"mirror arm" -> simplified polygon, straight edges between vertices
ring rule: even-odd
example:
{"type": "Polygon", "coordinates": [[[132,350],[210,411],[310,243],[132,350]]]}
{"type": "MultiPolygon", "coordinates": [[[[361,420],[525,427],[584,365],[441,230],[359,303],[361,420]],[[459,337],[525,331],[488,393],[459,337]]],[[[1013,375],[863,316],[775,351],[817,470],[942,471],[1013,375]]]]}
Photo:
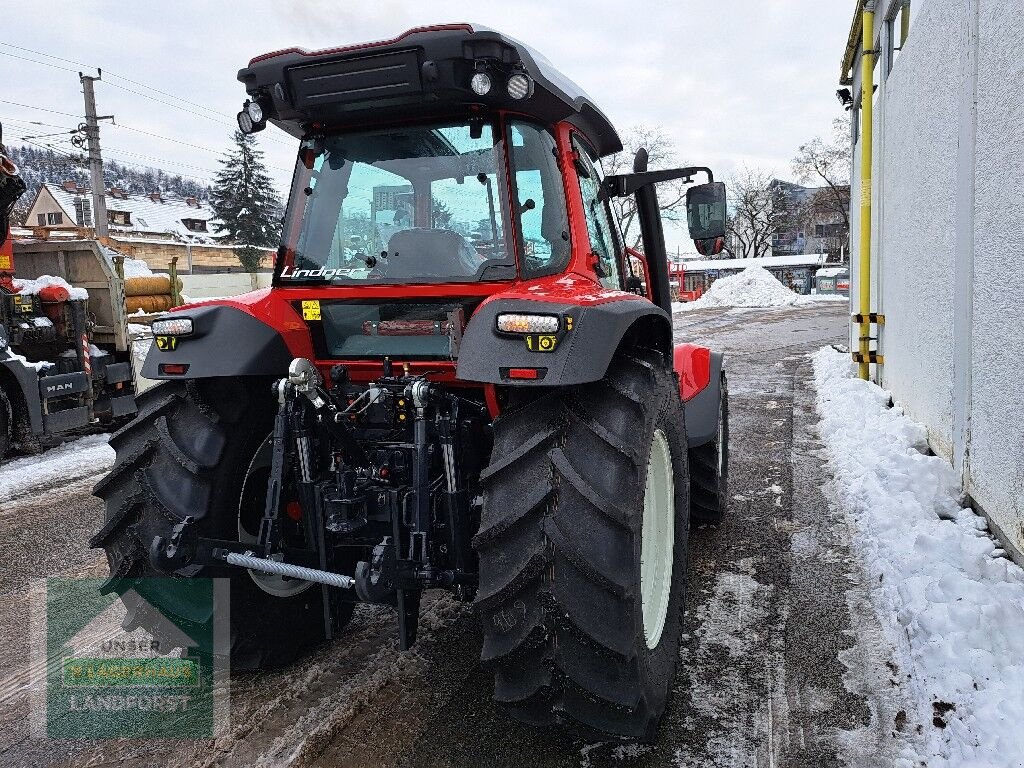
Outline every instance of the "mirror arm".
{"type": "Polygon", "coordinates": [[[682,168],[627,174],[613,175],[607,176],[604,183],[607,194],[613,197],[626,197],[633,194],[639,189],[644,186],[680,179],[690,182],[695,174],[702,172],[707,174],[709,184],[714,181],[713,173],[709,167],[686,167],[682,168]]]}

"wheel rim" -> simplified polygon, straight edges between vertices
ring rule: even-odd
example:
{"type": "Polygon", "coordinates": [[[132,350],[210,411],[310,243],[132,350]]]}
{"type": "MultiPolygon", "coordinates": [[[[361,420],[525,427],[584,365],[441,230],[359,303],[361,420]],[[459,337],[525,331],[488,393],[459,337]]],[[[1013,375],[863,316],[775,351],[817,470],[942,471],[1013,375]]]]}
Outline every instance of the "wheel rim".
{"type": "MultiPolygon", "coordinates": [[[[238,542],[256,544],[258,540],[258,536],[244,527],[243,522],[244,507],[249,496],[247,492],[250,482],[257,482],[262,472],[270,467],[272,454],[272,438],[268,437],[260,447],[249,466],[242,487],[237,518],[238,542]]],[[[248,569],[249,576],[261,590],[276,597],[288,598],[299,594],[313,586],[313,582],[286,578],[248,569]]],[[[257,511],[257,519],[262,518],[263,511],[261,507],[257,511]]],[[[263,495],[257,494],[256,498],[263,499],[263,495]]],[[[263,486],[265,493],[265,482],[263,486]]]]}
{"type": "Polygon", "coordinates": [[[659,644],[666,622],[673,577],[675,526],[675,493],[671,449],[663,431],[656,430],[652,441],[644,496],[641,550],[641,591],[643,626],[647,647],[652,650],[659,644]]]}

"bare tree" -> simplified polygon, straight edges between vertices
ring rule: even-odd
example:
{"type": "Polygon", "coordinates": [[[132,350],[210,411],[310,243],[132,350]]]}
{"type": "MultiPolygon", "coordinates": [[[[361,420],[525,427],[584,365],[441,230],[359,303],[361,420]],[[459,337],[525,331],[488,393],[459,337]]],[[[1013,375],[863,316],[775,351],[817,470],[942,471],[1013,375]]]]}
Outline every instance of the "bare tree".
{"type": "Polygon", "coordinates": [[[850,117],[848,113],[834,119],[832,137],[827,142],[818,136],[801,146],[792,162],[793,173],[802,184],[822,185],[821,191],[815,195],[811,203],[816,213],[843,225],[843,241],[848,239],[849,227],[850,183],[852,163],[852,146],[850,140],[850,117]]]}
{"type": "MultiPolygon", "coordinates": [[[[623,136],[624,149],[620,152],[603,159],[603,170],[607,175],[632,172],[632,163],[637,150],[642,147],[647,149],[650,170],[667,169],[676,165],[676,149],[674,143],[663,127],[638,125],[628,129],[623,136]]],[[[686,184],[680,180],[656,185],[662,219],[666,221],[681,221],[685,219],[686,184]]],[[[642,243],[634,196],[611,199],[612,210],[618,218],[625,243],[628,247],[639,248],[642,243]]]]}
{"type": "Polygon", "coordinates": [[[776,232],[779,213],[778,194],[772,187],[773,178],[771,174],[760,169],[744,167],[726,182],[732,210],[727,221],[726,252],[733,258],[758,258],[768,255],[772,246],[772,236],[776,232]]]}

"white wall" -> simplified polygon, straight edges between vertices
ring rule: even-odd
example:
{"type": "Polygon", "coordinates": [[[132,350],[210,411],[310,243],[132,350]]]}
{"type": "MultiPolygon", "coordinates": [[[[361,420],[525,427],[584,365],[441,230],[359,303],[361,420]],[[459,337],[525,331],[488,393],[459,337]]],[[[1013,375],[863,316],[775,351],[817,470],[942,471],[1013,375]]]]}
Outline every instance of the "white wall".
{"type": "MultiPolygon", "coordinates": [[[[912,417],[926,425],[933,450],[962,468],[965,490],[1018,557],[1024,561],[1024,106],[1018,92],[1024,77],[1024,33],[1019,2],[1000,0],[914,0],[917,7],[909,38],[886,79],[882,61],[875,73],[879,88],[875,119],[875,160],[873,200],[873,309],[887,315],[880,347],[886,362],[875,371],[879,380],[912,417]]],[[[859,192],[856,178],[852,198],[853,222],[859,219],[859,192]]],[[[856,275],[858,250],[854,241],[852,274],[856,275]]],[[[859,145],[854,174],[859,176],[859,145]]]]}
{"type": "Polygon", "coordinates": [[[876,213],[883,225],[875,228],[880,298],[877,309],[886,315],[882,344],[885,357],[882,381],[914,419],[927,425],[933,450],[948,459],[952,459],[952,355],[956,177],[960,65],[958,57],[950,53],[964,19],[957,0],[930,0],[920,11],[910,38],[881,89],[879,118],[885,124],[877,139],[885,145],[879,157],[881,182],[876,195],[876,213]]]}
{"type": "MultiPolygon", "coordinates": [[[[194,300],[206,298],[232,296],[254,290],[249,273],[221,273],[219,274],[179,274],[183,284],[183,294],[194,300]]],[[[257,288],[264,288],[270,285],[272,275],[268,273],[257,273],[257,288]]]]}
{"type": "Polygon", "coordinates": [[[1024,313],[1024,103],[1019,92],[1024,79],[1024,30],[1020,0],[981,0],[979,10],[978,97],[977,117],[973,338],[970,437],[967,469],[969,493],[1009,539],[1024,550],[1024,313]]]}

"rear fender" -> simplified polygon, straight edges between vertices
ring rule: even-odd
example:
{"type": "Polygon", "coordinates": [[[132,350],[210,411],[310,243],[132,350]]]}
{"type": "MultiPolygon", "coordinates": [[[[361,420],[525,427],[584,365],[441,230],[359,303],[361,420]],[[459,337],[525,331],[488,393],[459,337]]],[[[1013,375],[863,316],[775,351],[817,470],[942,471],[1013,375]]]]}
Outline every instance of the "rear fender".
{"type": "Polygon", "coordinates": [[[724,355],[701,346],[690,344],[680,344],[675,346],[673,353],[673,366],[679,378],[680,396],[684,404],[686,428],[688,443],[691,448],[712,442],[717,437],[721,392],[721,377],[724,364],[724,355]]]}
{"type": "Polygon", "coordinates": [[[616,352],[622,347],[636,344],[656,349],[669,359],[671,347],[671,321],[668,314],[650,302],[630,299],[591,304],[577,304],[524,300],[519,298],[497,298],[482,305],[467,324],[460,347],[456,376],[461,380],[513,386],[568,386],[596,381],[603,378],[616,352]],[[526,313],[558,316],[560,330],[554,334],[537,335],[507,334],[497,330],[497,316],[502,313],[526,313]],[[514,378],[517,372],[533,372],[534,378],[514,378]]]}
{"type": "Polygon", "coordinates": [[[35,370],[14,357],[10,350],[4,348],[0,353],[0,387],[5,390],[16,418],[23,414],[33,435],[40,435],[43,431],[43,423],[39,390],[39,378],[35,370]]]}
{"type": "Polygon", "coordinates": [[[173,318],[191,318],[194,330],[191,335],[176,337],[156,337],[143,366],[142,377],[155,380],[207,378],[229,376],[285,376],[293,355],[277,330],[241,308],[228,305],[200,305],[172,312],[173,318]],[[183,364],[189,367],[182,374],[169,374],[163,371],[164,364],[183,364]]]}

